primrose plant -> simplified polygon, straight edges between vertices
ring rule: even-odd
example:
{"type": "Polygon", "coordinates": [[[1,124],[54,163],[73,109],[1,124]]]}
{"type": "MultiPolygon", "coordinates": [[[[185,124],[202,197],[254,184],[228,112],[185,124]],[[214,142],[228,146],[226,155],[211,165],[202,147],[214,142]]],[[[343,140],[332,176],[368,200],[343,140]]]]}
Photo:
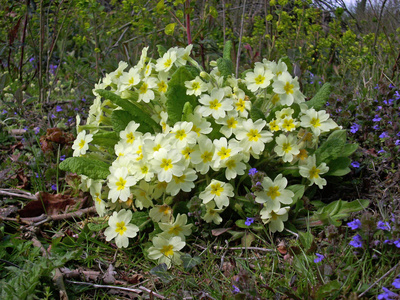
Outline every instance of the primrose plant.
{"type": "Polygon", "coordinates": [[[282,231],[293,207],[299,210],[303,206],[296,204],[308,189],[323,188],[327,183],[325,176],[342,176],[350,171],[348,167],[351,161],[348,157],[358,146],[346,143],[346,134],[321,107],[329,95],[329,85],[324,86],[312,100],[307,101],[299,88],[298,80],[290,75],[290,65],[283,60],[257,62],[254,69],[246,72],[239,78],[235,78],[230,54],[232,45],[227,42],[223,57],[211,62],[212,72],[206,73],[190,56],[192,47],[164,49],[159,48],[160,58],[155,60],[147,56],[148,47],[143,49],[139,62],[133,67],[122,61],[116,70],[106,75],[95,87],[93,92],[96,97],[90,109],[86,125],[78,125],[78,135],[73,145],[73,157],[62,161],[60,168],[81,175],[83,190],[91,192],[99,216],[109,216],[105,234],[107,241],[115,240],[117,247],[128,247],[130,239],[140,234],[147,234],[153,245],[148,250],[148,257],[168,266],[181,263],[181,251],[192,232],[208,224],[213,226],[232,221],[242,228],[263,227],[271,232],[282,231]]]}

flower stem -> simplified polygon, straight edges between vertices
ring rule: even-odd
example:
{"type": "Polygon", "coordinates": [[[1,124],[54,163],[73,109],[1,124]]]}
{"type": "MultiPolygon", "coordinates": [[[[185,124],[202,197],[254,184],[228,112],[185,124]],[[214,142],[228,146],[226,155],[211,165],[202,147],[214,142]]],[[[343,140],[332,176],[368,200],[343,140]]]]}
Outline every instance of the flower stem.
{"type": "Polygon", "coordinates": [[[190,0],[186,0],[185,8],[186,20],[186,29],[187,35],[188,45],[192,44],[191,34],[190,23],[190,0]]]}

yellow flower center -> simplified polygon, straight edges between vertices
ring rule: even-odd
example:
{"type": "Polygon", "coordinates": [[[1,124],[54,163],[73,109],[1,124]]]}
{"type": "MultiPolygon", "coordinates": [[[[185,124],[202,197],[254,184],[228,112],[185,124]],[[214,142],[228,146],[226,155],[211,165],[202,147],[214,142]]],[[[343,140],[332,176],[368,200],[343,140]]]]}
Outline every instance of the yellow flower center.
{"type": "Polygon", "coordinates": [[[102,200],[98,195],[95,200],[98,204],[101,204],[102,202],[102,200]]]}
{"type": "Polygon", "coordinates": [[[147,174],[149,170],[150,169],[146,166],[142,166],[141,169],[142,174],[147,174]]]}
{"type": "Polygon", "coordinates": [[[306,149],[301,149],[299,154],[297,156],[300,160],[304,161],[308,156],[307,151],[306,149]]]}
{"type": "Polygon", "coordinates": [[[168,257],[173,256],[174,252],[173,251],[173,246],[171,245],[165,245],[165,247],[164,245],[160,251],[162,254],[168,257]]]}
{"type": "Polygon", "coordinates": [[[130,77],[128,81],[129,85],[133,85],[135,80],[134,81],[134,77],[131,77],[131,79],[130,77]]]}
{"type": "Polygon", "coordinates": [[[236,126],[238,122],[234,117],[231,117],[231,118],[227,120],[227,124],[228,128],[236,128],[236,126]]]}
{"type": "Polygon", "coordinates": [[[255,83],[258,85],[260,85],[264,83],[265,79],[265,77],[261,75],[257,75],[259,76],[255,77],[255,83]]]}
{"type": "Polygon", "coordinates": [[[293,85],[288,82],[287,81],[284,87],[284,91],[285,89],[286,94],[293,94],[293,91],[294,85],[293,85]]]}
{"type": "Polygon", "coordinates": [[[135,137],[133,133],[131,132],[126,135],[127,140],[127,144],[128,143],[132,144],[135,139],[135,137]]]}
{"type": "Polygon", "coordinates": [[[224,190],[224,189],[221,185],[220,183],[216,183],[211,185],[211,194],[218,196],[222,195],[221,194],[224,190]]]}
{"type": "Polygon", "coordinates": [[[123,221],[116,223],[116,227],[115,231],[120,235],[123,235],[124,233],[127,229],[126,225],[125,227],[125,222],[123,221]]]}
{"type": "Polygon", "coordinates": [[[226,167],[229,169],[234,169],[236,166],[236,161],[233,159],[232,159],[227,162],[226,163],[226,167]]]}
{"type": "Polygon", "coordinates": [[[198,136],[200,136],[200,131],[202,130],[198,127],[194,125],[193,124],[192,131],[197,133],[198,136]]]}
{"type": "Polygon", "coordinates": [[[205,152],[201,154],[201,158],[204,164],[205,163],[210,162],[212,160],[213,154],[212,152],[206,151],[205,152]]]}
{"type": "Polygon", "coordinates": [[[169,206],[165,205],[163,205],[159,208],[159,212],[165,214],[163,215],[167,215],[170,214],[171,210],[169,206]]]}
{"type": "Polygon", "coordinates": [[[139,90],[140,94],[144,94],[146,93],[148,89],[148,85],[147,83],[143,83],[140,88],[139,90]]]}
{"type": "Polygon", "coordinates": [[[198,82],[193,82],[192,85],[192,89],[194,90],[198,90],[200,87],[200,83],[198,82]]]}
{"type": "Polygon", "coordinates": [[[319,177],[320,170],[314,166],[310,169],[309,173],[310,177],[310,179],[317,178],[319,177]]]}
{"type": "Polygon", "coordinates": [[[271,131],[278,131],[279,129],[279,125],[278,125],[276,120],[272,120],[274,121],[271,121],[268,125],[271,131]]]}
{"type": "Polygon", "coordinates": [[[179,177],[175,176],[173,176],[173,178],[176,184],[183,183],[185,182],[186,176],[187,175],[183,175],[179,177]]]}
{"type": "Polygon", "coordinates": [[[244,111],[245,107],[245,101],[243,99],[239,99],[237,103],[236,101],[236,110],[242,112],[244,111]]]}
{"type": "Polygon", "coordinates": [[[278,219],[278,215],[273,211],[271,211],[271,219],[273,220],[277,220],[278,219]]]}
{"type": "Polygon", "coordinates": [[[257,129],[252,129],[247,133],[247,137],[249,138],[249,141],[253,141],[257,142],[258,140],[261,136],[257,129]]]}
{"type": "Polygon", "coordinates": [[[283,143],[282,148],[282,150],[286,153],[290,152],[292,149],[292,147],[290,143],[288,141],[287,143],[283,143]]]}
{"type": "Polygon", "coordinates": [[[164,62],[164,66],[165,68],[169,68],[171,66],[172,62],[172,61],[170,58],[168,59],[164,62]]]}
{"type": "Polygon", "coordinates": [[[282,126],[286,131],[291,131],[291,130],[295,129],[295,125],[293,121],[293,119],[284,119],[282,126]]]}
{"type": "Polygon", "coordinates": [[[179,130],[177,130],[175,136],[176,139],[182,140],[187,136],[185,130],[181,129],[179,130]]]}
{"type": "Polygon", "coordinates": [[[155,152],[159,150],[161,148],[161,144],[156,145],[154,148],[153,146],[153,151],[155,152]]]}
{"type": "Polygon", "coordinates": [[[269,187],[267,194],[270,198],[274,200],[275,198],[280,196],[282,194],[279,191],[279,187],[277,186],[271,186],[273,187],[269,187]]]}
{"type": "Polygon", "coordinates": [[[315,128],[320,127],[321,125],[319,118],[312,118],[310,122],[311,125],[315,128]]]}
{"type": "Polygon", "coordinates": [[[181,151],[182,155],[186,158],[184,159],[189,159],[190,157],[190,155],[193,151],[193,149],[189,147],[186,147],[183,151],[182,149],[182,153],[181,151]]]}
{"type": "Polygon", "coordinates": [[[82,140],[79,142],[79,149],[82,149],[85,145],[86,143],[84,139],[80,139],[82,140]]]}
{"type": "Polygon", "coordinates": [[[172,162],[172,161],[173,160],[164,158],[163,157],[162,162],[160,166],[162,168],[166,171],[172,168],[173,167],[172,162]]]}
{"type": "Polygon", "coordinates": [[[220,156],[220,157],[222,160],[227,158],[230,157],[231,149],[228,148],[228,149],[224,147],[222,147],[220,151],[217,152],[217,155],[220,156]]]}
{"type": "Polygon", "coordinates": [[[125,178],[121,177],[120,176],[119,181],[116,182],[117,190],[119,191],[124,189],[125,187],[125,185],[127,181],[123,179],[125,178]]]}
{"type": "Polygon", "coordinates": [[[182,227],[178,224],[173,226],[168,230],[168,232],[169,234],[176,235],[176,236],[180,234],[179,233],[182,231],[182,227]]]}
{"type": "Polygon", "coordinates": [[[217,110],[221,107],[221,103],[219,103],[218,99],[215,99],[211,101],[209,105],[210,108],[212,109],[217,110]]]}
{"type": "Polygon", "coordinates": [[[157,85],[158,87],[158,91],[161,93],[165,93],[167,89],[167,85],[164,81],[160,81],[157,85]]]}

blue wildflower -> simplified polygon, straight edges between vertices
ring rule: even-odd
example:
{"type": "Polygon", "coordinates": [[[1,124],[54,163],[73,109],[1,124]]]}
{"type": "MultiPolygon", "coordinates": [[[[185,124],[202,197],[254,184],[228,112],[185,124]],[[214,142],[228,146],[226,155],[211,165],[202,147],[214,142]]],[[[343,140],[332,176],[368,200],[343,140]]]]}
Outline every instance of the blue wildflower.
{"type": "Polygon", "coordinates": [[[400,99],[400,95],[399,91],[396,91],[394,95],[396,98],[396,100],[399,100],[400,99]]]}
{"type": "Polygon", "coordinates": [[[400,289],[400,276],[398,276],[394,281],[392,284],[395,288],[400,289]]]}
{"type": "Polygon", "coordinates": [[[396,146],[399,146],[400,144],[400,140],[396,140],[395,143],[396,146]]]}
{"type": "Polygon", "coordinates": [[[56,112],[60,112],[63,111],[62,107],[58,105],[56,107],[56,112]]]}
{"type": "Polygon", "coordinates": [[[375,116],[372,120],[372,121],[377,122],[381,121],[381,117],[378,116],[380,115],[375,115],[375,116]]]}
{"type": "Polygon", "coordinates": [[[314,259],[314,263],[319,263],[320,262],[325,258],[324,255],[317,253],[316,254],[317,258],[314,259]]]}
{"type": "Polygon", "coordinates": [[[51,189],[54,191],[57,191],[57,187],[56,184],[52,184],[54,185],[51,185],[51,189]]]}
{"type": "Polygon", "coordinates": [[[356,161],[354,161],[351,163],[352,167],[357,168],[361,167],[360,166],[360,163],[356,161]]]}
{"type": "Polygon", "coordinates": [[[384,293],[378,295],[377,298],[379,300],[392,300],[397,298],[398,295],[395,293],[384,287],[382,287],[382,291],[383,289],[384,293]],[[392,298],[395,297],[396,297],[396,298],[392,298]]]}
{"type": "Polygon", "coordinates": [[[391,229],[391,228],[388,222],[380,221],[378,221],[377,226],[378,229],[390,231],[391,229]]]}
{"type": "Polygon", "coordinates": [[[350,245],[356,248],[361,248],[362,246],[362,237],[358,234],[353,237],[352,241],[350,241],[349,245],[350,245]]]}
{"type": "Polygon", "coordinates": [[[60,157],[60,161],[64,161],[66,157],[66,155],[61,155],[60,157]]]}
{"type": "Polygon", "coordinates": [[[395,241],[392,243],[398,248],[400,248],[400,239],[399,239],[395,241]]]}
{"type": "Polygon", "coordinates": [[[380,126],[379,128],[379,125],[374,125],[373,128],[375,130],[379,130],[380,126]]]}
{"type": "Polygon", "coordinates": [[[378,151],[378,154],[385,153],[387,152],[383,149],[382,149],[378,151]]]}
{"type": "Polygon", "coordinates": [[[245,222],[246,227],[247,226],[249,226],[254,222],[254,218],[250,218],[248,217],[245,222]]]}
{"type": "Polygon", "coordinates": [[[258,170],[255,168],[251,168],[249,171],[248,175],[250,176],[254,176],[257,172],[258,174],[258,170]]]}
{"type": "Polygon", "coordinates": [[[355,123],[351,126],[350,131],[352,133],[357,133],[355,132],[359,131],[360,127],[361,126],[356,123],[355,123]]]}
{"type": "Polygon", "coordinates": [[[347,223],[348,228],[349,227],[353,230],[355,230],[361,227],[361,221],[359,219],[355,219],[351,222],[347,223]]]}
{"type": "Polygon", "coordinates": [[[241,292],[239,288],[237,286],[233,285],[232,284],[233,289],[232,293],[237,294],[235,293],[240,293],[241,292]]]}

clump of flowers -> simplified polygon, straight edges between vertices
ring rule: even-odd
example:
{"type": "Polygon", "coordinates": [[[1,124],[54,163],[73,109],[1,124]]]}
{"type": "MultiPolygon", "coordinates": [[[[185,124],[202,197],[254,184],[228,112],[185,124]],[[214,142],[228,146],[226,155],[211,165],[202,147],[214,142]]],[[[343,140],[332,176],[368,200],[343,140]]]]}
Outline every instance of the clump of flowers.
{"type": "Polygon", "coordinates": [[[323,94],[307,103],[300,90],[297,77],[293,78],[288,71],[290,67],[281,60],[277,62],[264,60],[255,64],[255,68],[238,79],[233,76],[232,63],[227,56],[211,63],[213,70],[206,74],[190,56],[192,46],[184,48],[173,48],[161,53],[158,60],[151,59],[147,54],[148,48],[144,48],[138,63],[132,67],[122,61],[116,70],[108,74],[96,85],[93,92],[96,97],[90,109],[86,125],[78,126],[78,137],[74,145],[74,157],[66,159],[61,165],[63,169],[78,173],[82,179],[82,188],[91,192],[100,216],[112,214],[105,232],[107,240],[115,239],[118,247],[128,247],[127,240],[136,236],[151,219],[155,231],[150,236],[154,245],[148,249],[148,257],[168,265],[181,263],[180,256],[186,239],[197,227],[206,223],[218,225],[223,222],[223,212],[228,209],[235,212],[236,221],[246,221],[244,226],[250,227],[261,223],[272,232],[283,231],[291,208],[307,189],[317,187],[321,190],[327,183],[325,176],[340,176],[349,172],[349,156],[358,146],[346,144],[345,132],[322,110],[318,110],[326,100],[323,94]],[[132,226],[126,224],[131,220],[132,226]]]}

